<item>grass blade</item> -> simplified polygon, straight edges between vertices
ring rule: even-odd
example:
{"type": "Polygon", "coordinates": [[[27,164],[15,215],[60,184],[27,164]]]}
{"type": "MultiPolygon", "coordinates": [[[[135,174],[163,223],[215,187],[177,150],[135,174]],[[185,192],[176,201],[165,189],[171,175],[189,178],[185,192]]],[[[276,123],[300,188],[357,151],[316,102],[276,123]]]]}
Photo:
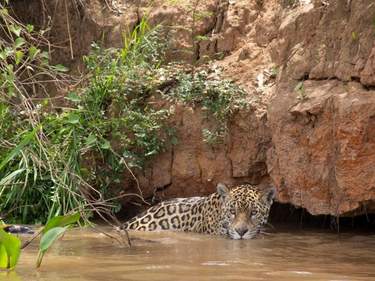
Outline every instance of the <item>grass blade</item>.
{"type": "Polygon", "coordinates": [[[21,153],[22,149],[33,141],[36,133],[39,129],[41,127],[37,126],[39,127],[34,128],[31,132],[27,133],[19,144],[7,154],[3,160],[0,164],[0,171],[13,159],[21,153]]]}

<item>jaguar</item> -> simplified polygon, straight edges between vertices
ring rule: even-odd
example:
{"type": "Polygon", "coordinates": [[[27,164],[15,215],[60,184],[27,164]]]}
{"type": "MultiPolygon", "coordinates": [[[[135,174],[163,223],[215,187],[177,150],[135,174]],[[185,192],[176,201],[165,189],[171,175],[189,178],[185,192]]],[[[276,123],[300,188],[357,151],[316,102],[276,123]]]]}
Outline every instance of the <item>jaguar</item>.
{"type": "Polygon", "coordinates": [[[185,231],[227,236],[232,239],[251,239],[256,237],[267,222],[271,206],[275,197],[276,192],[274,188],[269,188],[266,190],[261,190],[249,184],[243,184],[229,189],[225,184],[219,183],[216,188],[216,192],[206,197],[200,197],[178,198],[161,202],[138,215],[123,224],[121,228],[125,230],[150,231],[168,230],[185,231]]]}

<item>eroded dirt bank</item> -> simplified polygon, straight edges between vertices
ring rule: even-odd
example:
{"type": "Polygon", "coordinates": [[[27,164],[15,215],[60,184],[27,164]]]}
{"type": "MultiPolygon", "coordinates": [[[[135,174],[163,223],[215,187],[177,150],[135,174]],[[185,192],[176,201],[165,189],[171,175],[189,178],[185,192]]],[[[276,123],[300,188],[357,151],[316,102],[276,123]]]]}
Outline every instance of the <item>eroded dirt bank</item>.
{"type": "Polygon", "coordinates": [[[192,52],[185,52],[192,44],[191,28],[180,28],[192,26],[192,12],[186,1],[122,1],[109,1],[89,0],[84,6],[64,5],[64,1],[56,1],[46,8],[68,10],[71,24],[67,25],[66,16],[54,17],[52,33],[64,47],[55,52],[54,56],[59,62],[79,68],[81,62],[80,57],[88,51],[93,40],[101,41],[107,46],[121,46],[122,33],[132,29],[147,12],[152,24],[160,23],[170,27],[168,34],[173,42],[167,54],[170,60],[205,61],[209,58],[216,59],[215,64],[223,68],[224,73],[247,89],[250,109],[238,113],[230,123],[230,132],[223,144],[212,147],[202,142],[202,131],[207,121],[199,108],[191,108],[177,104],[173,121],[177,129],[178,144],[156,158],[144,172],[138,174],[145,198],[156,196],[164,198],[212,193],[217,182],[232,184],[247,182],[266,186],[272,184],[278,189],[278,201],[304,207],[312,214],[342,215],[352,212],[370,212],[375,210],[375,71],[375,3],[371,0],[341,1],[321,1],[236,0],[232,1],[216,0],[201,1],[197,10],[202,16],[196,19],[195,35],[202,35],[192,52]]]}

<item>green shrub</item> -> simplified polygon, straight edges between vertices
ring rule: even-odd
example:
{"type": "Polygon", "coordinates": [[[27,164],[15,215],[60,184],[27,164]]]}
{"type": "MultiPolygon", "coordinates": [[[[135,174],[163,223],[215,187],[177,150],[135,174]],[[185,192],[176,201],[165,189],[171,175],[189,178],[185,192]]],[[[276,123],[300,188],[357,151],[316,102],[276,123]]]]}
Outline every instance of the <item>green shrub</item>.
{"type": "Polygon", "coordinates": [[[73,210],[90,211],[94,209],[104,211],[119,209],[115,202],[108,202],[105,193],[111,184],[118,181],[122,172],[129,167],[143,167],[145,162],[163,149],[171,132],[163,124],[169,114],[168,110],[153,108],[148,100],[153,90],[153,75],[159,66],[162,47],[158,38],[158,30],[149,28],[146,21],[142,21],[132,34],[124,39],[124,48],[104,50],[93,44],[92,54],[84,58],[88,71],[88,75],[82,87],[75,92],[70,93],[66,98],[68,104],[63,106],[54,106],[48,98],[39,104],[30,103],[30,109],[19,110],[19,104],[14,104],[11,98],[4,98],[0,105],[0,132],[2,140],[0,144],[0,159],[3,159],[0,165],[0,208],[8,221],[20,221],[26,223],[44,222],[54,216],[67,213],[73,210]]]}
{"type": "Polygon", "coordinates": [[[181,72],[177,77],[178,82],[175,87],[170,90],[165,96],[165,98],[182,102],[188,104],[201,106],[206,113],[207,118],[213,117],[216,122],[215,128],[204,128],[202,131],[203,140],[207,143],[211,145],[222,142],[229,129],[228,123],[232,116],[240,109],[246,109],[248,106],[248,102],[246,99],[246,92],[230,80],[222,78],[218,69],[212,69],[208,68],[191,73],[181,72]]]}

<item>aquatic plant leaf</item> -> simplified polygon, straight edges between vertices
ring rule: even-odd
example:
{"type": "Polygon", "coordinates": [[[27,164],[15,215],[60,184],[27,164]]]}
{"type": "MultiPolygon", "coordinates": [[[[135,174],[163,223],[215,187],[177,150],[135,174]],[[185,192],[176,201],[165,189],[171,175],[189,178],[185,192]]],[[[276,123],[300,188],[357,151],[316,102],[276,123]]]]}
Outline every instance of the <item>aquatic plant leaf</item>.
{"type": "Polygon", "coordinates": [[[0,229],[0,268],[3,269],[13,269],[16,265],[18,261],[21,249],[21,243],[20,239],[15,236],[12,235],[7,233],[1,228],[0,229]]]}
{"type": "Polygon", "coordinates": [[[68,228],[73,224],[79,221],[80,217],[80,213],[75,213],[71,215],[57,216],[49,220],[45,226],[42,231],[42,237],[41,237],[36,267],[40,267],[42,261],[44,256],[47,251],[56,240],[63,235],[68,228]]]}
{"type": "Polygon", "coordinates": [[[45,252],[46,252],[53,243],[56,240],[67,230],[68,226],[64,227],[55,227],[47,231],[42,237],[40,241],[40,251],[45,252]]]}
{"type": "Polygon", "coordinates": [[[55,227],[49,230],[44,234],[41,237],[39,249],[37,262],[36,267],[40,267],[41,263],[43,259],[44,255],[51,246],[56,240],[62,236],[69,227],[70,226],[65,226],[67,227],[55,227]]]}
{"type": "Polygon", "coordinates": [[[80,214],[78,213],[74,213],[76,214],[61,216],[57,216],[49,220],[46,224],[42,231],[43,234],[47,233],[50,230],[56,227],[64,227],[78,222],[80,218],[80,214]]]}

